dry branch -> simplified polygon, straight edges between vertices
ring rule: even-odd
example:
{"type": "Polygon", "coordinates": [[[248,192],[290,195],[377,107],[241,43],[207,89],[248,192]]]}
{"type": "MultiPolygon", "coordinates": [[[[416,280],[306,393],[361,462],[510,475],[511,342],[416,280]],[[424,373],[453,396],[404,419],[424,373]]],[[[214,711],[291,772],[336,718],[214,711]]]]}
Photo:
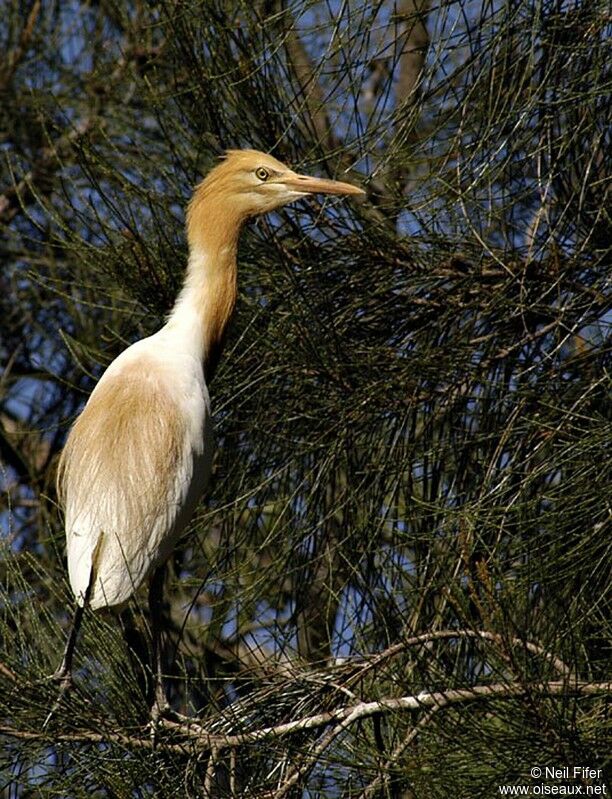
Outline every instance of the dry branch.
{"type": "MultiPolygon", "coordinates": [[[[341,725],[335,728],[339,732],[359,720],[374,716],[403,711],[414,712],[432,708],[438,710],[444,707],[478,701],[518,698],[525,695],[556,696],[589,696],[606,695],[612,693],[612,682],[583,682],[549,681],[540,683],[499,683],[433,692],[423,691],[418,694],[367,702],[363,702],[308,716],[289,722],[241,733],[224,735],[209,733],[197,721],[179,722],[164,720],[160,722],[162,728],[190,740],[204,751],[216,752],[215,757],[223,750],[282,738],[329,725],[341,725]]],[[[119,733],[100,733],[83,730],[70,733],[24,730],[5,724],[0,727],[0,733],[10,737],[33,739],[50,742],[115,743],[134,748],[151,748],[155,745],[174,751],[184,751],[185,745],[161,740],[153,742],[148,738],[119,733]]]]}

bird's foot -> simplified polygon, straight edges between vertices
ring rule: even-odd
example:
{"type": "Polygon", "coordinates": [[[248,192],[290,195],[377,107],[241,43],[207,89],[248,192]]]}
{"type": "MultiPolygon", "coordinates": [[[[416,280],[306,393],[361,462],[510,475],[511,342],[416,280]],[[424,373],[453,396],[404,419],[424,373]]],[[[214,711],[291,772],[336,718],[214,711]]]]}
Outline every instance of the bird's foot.
{"type": "Polygon", "coordinates": [[[164,722],[169,722],[168,726],[181,725],[187,724],[193,721],[189,717],[179,713],[171,708],[170,704],[165,696],[161,697],[156,697],[150,709],[150,716],[147,726],[153,746],[155,746],[156,739],[159,729],[163,726],[164,722]]]}
{"type": "Polygon", "coordinates": [[[169,703],[162,686],[159,682],[155,688],[154,699],[150,709],[148,726],[151,740],[154,747],[155,745],[157,732],[161,725],[162,721],[170,718],[172,714],[172,710],[169,703]]]}
{"type": "Polygon", "coordinates": [[[156,725],[160,720],[168,718],[172,715],[172,710],[166,698],[161,699],[156,697],[150,709],[150,721],[156,725]]]}
{"type": "Polygon", "coordinates": [[[190,717],[180,713],[171,708],[169,705],[167,705],[159,711],[159,715],[158,717],[175,725],[180,724],[187,724],[193,721],[190,717]]]}
{"type": "Polygon", "coordinates": [[[158,732],[161,726],[162,722],[170,708],[166,701],[162,706],[156,699],[150,709],[149,720],[147,727],[152,746],[155,748],[156,745],[158,732]]]}

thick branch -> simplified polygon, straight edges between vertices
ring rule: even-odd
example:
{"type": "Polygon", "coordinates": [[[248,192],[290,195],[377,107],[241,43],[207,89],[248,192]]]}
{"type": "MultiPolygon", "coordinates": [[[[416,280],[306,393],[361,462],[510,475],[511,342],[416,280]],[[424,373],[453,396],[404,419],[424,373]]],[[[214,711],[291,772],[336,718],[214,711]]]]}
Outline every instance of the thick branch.
{"type": "MultiPolygon", "coordinates": [[[[564,695],[592,695],[612,693],[612,682],[568,684],[559,680],[541,683],[501,683],[437,692],[422,692],[418,694],[369,702],[361,702],[355,705],[336,709],[275,726],[240,734],[228,735],[210,735],[201,728],[189,727],[181,731],[204,744],[208,748],[215,747],[219,749],[272,740],[330,724],[350,723],[376,715],[399,711],[415,712],[434,707],[438,708],[486,699],[506,699],[532,694],[542,694],[547,696],[564,695]]],[[[184,726],[172,724],[173,728],[184,726]]]]}
{"type": "MultiPolygon", "coordinates": [[[[327,112],[327,105],[315,69],[305,48],[296,30],[295,24],[287,12],[288,18],[284,42],[289,62],[292,66],[296,77],[302,91],[303,103],[313,124],[317,137],[324,151],[333,151],[339,143],[334,134],[327,112]]],[[[283,3],[279,2],[277,6],[282,7],[283,3]]]]}
{"type": "MultiPolygon", "coordinates": [[[[340,725],[344,728],[359,720],[377,715],[402,711],[413,712],[485,700],[510,699],[532,694],[548,697],[557,696],[592,696],[612,694],[612,682],[589,683],[585,682],[548,681],[539,683],[500,683],[474,686],[469,688],[432,692],[423,691],[419,694],[360,703],[305,717],[289,722],[248,732],[228,735],[211,734],[198,724],[189,722],[174,722],[163,720],[160,724],[165,728],[190,739],[205,750],[215,751],[278,739],[329,725],[340,725]]],[[[49,740],[53,742],[88,742],[93,743],[114,742],[132,748],[150,748],[154,745],[148,739],[116,733],[97,733],[86,730],[68,733],[18,730],[9,725],[0,725],[0,733],[11,737],[32,740],[49,740]]],[[[157,740],[155,746],[175,751],[184,751],[184,745],[157,740]]]]}
{"type": "Polygon", "coordinates": [[[402,20],[401,53],[399,60],[399,70],[396,97],[398,106],[410,100],[418,85],[423,69],[430,40],[425,22],[430,3],[429,0],[403,0],[398,11],[398,17],[402,20]]]}
{"type": "Polygon", "coordinates": [[[35,0],[30,11],[20,34],[18,43],[14,49],[7,54],[5,62],[0,68],[0,93],[5,92],[9,85],[17,68],[26,54],[31,43],[33,31],[40,11],[41,5],[40,0],[35,0]]]}

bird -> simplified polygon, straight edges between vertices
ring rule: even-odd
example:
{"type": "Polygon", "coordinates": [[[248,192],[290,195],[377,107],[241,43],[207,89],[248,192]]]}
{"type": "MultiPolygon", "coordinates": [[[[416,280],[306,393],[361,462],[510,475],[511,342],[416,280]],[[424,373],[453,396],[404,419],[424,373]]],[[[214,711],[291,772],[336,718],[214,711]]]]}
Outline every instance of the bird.
{"type": "Polygon", "coordinates": [[[64,512],[69,581],[77,603],[60,666],[52,677],[60,682],[60,693],[47,721],[73,682],[73,658],[84,609],[119,608],[148,580],[152,643],[152,669],[155,686],[150,718],[157,719],[171,711],[163,686],[160,653],[160,622],[164,566],[207,487],[213,456],[212,417],[208,385],[218,364],[237,295],[237,248],[241,228],[250,217],[264,214],[312,194],[359,195],[365,191],[350,183],[298,174],[271,155],[251,149],[229,150],[195,189],[186,211],[188,259],[184,282],[167,320],[157,332],[130,345],[107,367],[69,433],[58,463],[57,493],[64,512]]]}

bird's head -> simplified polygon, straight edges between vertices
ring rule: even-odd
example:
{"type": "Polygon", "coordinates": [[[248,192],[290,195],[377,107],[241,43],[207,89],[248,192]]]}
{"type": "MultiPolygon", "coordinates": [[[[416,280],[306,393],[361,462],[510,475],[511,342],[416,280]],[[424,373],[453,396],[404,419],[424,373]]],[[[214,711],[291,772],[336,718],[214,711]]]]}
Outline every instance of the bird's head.
{"type": "Polygon", "coordinates": [[[255,150],[229,150],[222,162],[209,173],[195,191],[188,213],[188,227],[211,224],[210,215],[220,213],[231,216],[241,221],[252,216],[265,213],[312,194],[347,195],[362,195],[364,190],[347,183],[299,174],[272,156],[255,150]]]}

